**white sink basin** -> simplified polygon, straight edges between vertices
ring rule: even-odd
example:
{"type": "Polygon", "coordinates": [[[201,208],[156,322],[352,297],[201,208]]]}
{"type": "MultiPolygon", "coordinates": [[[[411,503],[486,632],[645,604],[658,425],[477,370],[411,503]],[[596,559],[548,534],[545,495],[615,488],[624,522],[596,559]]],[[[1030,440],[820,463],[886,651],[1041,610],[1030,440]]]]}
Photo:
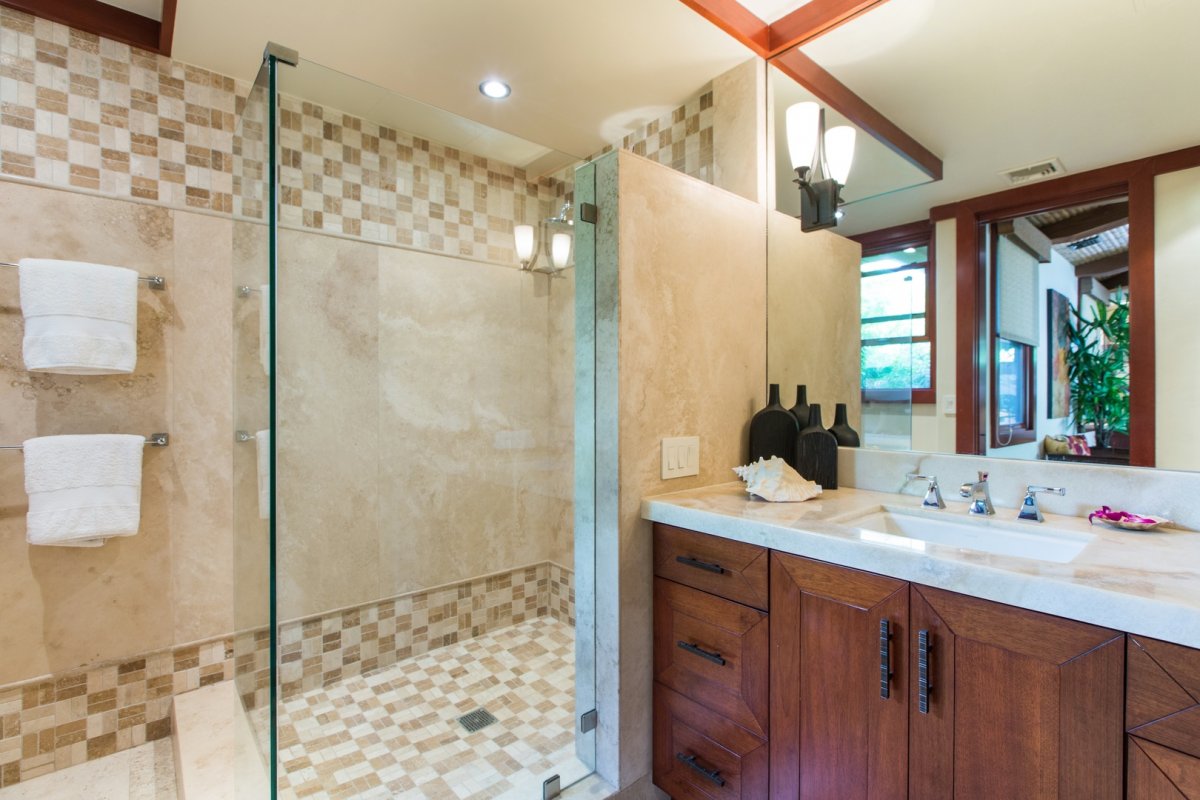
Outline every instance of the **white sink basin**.
{"type": "Polygon", "coordinates": [[[961,517],[958,512],[917,511],[887,507],[878,507],[870,511],[859,512],[836,521],[842,524],[859,529],[863,540],[909,549],[924,550],[926,543],[942,546],[1057,563],[1071,562],[1095,537],[1089,534],[1050,527],[1043,523],[1024,523],[1000,521],[993,518],[961,517]]]}

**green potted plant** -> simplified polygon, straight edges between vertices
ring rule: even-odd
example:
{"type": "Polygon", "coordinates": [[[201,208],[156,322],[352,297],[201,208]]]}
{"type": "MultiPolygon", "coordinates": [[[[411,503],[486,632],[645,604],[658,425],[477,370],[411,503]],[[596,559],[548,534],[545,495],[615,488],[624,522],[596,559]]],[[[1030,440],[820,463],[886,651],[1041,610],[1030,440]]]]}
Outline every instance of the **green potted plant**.
{"type": "Polygon", "coordinates": [[[1081,433],[1090,424],[1095,433],[1097,447],[1110,449],[1113,431],[1127,432],[1129,421],[1129,304],[1127,295],[1121,295],[1108,304],[1093,300],[1093,314],[1088,319],[1076,307],[1071,309],[1072,320],[1067,325],[1069,348],[1067,355],[1068,377],[1071,389],[1071,414],[1073,423],[1081,433]]]}

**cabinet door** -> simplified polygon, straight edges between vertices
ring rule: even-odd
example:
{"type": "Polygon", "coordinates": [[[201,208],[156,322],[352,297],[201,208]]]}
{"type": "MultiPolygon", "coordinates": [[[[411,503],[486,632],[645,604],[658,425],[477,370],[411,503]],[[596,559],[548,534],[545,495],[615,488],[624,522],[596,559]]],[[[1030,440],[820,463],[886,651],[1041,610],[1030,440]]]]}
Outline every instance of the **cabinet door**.
{"type": "Polygon", "coordinates": [[[1012,798],[1072,800],[1120,800],[1122,795],[1124,635],[1110,630],[914,584],[911,602],[911,633],[910,797],[925,800],[1012,798]]]}
{"type": "Polygon", "coordinates": [[[813,800],[891,800],[905,797],[907,784],[907,699],[908,583],[786,554],[771,553],[771,709],[770,728],[771,798],[813,800]]]}
{"type": "Polygon", "coordinates": [[[1127,739],[1127,800],[1200,800],[1200,758],[1130,735],[1127,739]]]}

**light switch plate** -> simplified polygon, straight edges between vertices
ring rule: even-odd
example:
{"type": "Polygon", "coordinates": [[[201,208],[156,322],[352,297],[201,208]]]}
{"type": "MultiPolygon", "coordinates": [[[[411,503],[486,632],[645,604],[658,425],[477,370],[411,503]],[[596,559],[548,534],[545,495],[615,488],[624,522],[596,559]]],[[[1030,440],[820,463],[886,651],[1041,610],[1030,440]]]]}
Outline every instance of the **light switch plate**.
{"type": "Polygon", "coordinates": [[[952,394],[943,395],[942,407],[943,405],[943,415],[952,416],[956,415],[957,401],[956,395],[952,394]]]}
{"type": "Polygon", "coordinates": [[[691,476],[699,475],[699,436],[684,437],[663,438],[662,443],[662,459],[661,476],[663,480],[691,476]]]}

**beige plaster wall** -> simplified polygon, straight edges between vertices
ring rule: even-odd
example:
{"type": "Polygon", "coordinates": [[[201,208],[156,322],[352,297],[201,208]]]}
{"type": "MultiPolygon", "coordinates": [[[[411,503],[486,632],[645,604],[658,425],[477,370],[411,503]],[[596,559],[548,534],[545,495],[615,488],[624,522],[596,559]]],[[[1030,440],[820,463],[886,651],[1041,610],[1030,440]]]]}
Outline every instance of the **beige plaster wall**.
{"type": "Polygon", "coordinates": [[[4,219],[4,260],[45,256],[116,264],[168,278],[165,293],[139,288],[137,369],[131,376],[75,376],[25,372],[21,358],[22,321],[16,270],[0,270],[0,440],[12,445],[34,436],[73,433],[172,433],[170,448],[148,448],[145,453],[141,526],[137,536],[114,540],[97,549],[33,547],[25,542],[26,501],[21,454],[12,450],[0,455],[0,563],[4,564],[4,580],[0,582],[0,684],[227,633],[232,629],[230,518],[230,319],[231,221],[140,204],[0,181],[0,219],[4,219]]]}
{"type": "Polygon", "coordinates": [[[650,736],[652,543],[649,523],[639,517],[642,497],[735,479],[731,467],[745,462],[748,419],[765,401],[766,247],[762,206],[627,153],[618,154],[619,401],[620,567],[621,761],[619,783],[625,786],[650,770],[650,736]],[[700,436],[700,475],[666,482],[660,478],[660,439],[680,435],[700,436]]]}
{"type": "Polygon", "coordinates": [[[860,244],[829,231],[802,232],[800,220],[778,212],[769,212],[767,236],[767,281],[768,289],[767,322],[767,356],[769,383],[780,383],[782,403],[787,407],[794,405],[797,384],[806,384],[809,403],[821,405],[824,425],[833,425],[835,404],[846,402],[851,426],[861,431],[860,354],[860,244]]]}
{"type": "Polygon", "coordinates": [[[552,279],[511,268],[286,229],[280,239],[278,386],[279,582],[281,619],[296,618],[548,560],[571,565],[571,397],[573,328],[569,279],[552,279]]]}

